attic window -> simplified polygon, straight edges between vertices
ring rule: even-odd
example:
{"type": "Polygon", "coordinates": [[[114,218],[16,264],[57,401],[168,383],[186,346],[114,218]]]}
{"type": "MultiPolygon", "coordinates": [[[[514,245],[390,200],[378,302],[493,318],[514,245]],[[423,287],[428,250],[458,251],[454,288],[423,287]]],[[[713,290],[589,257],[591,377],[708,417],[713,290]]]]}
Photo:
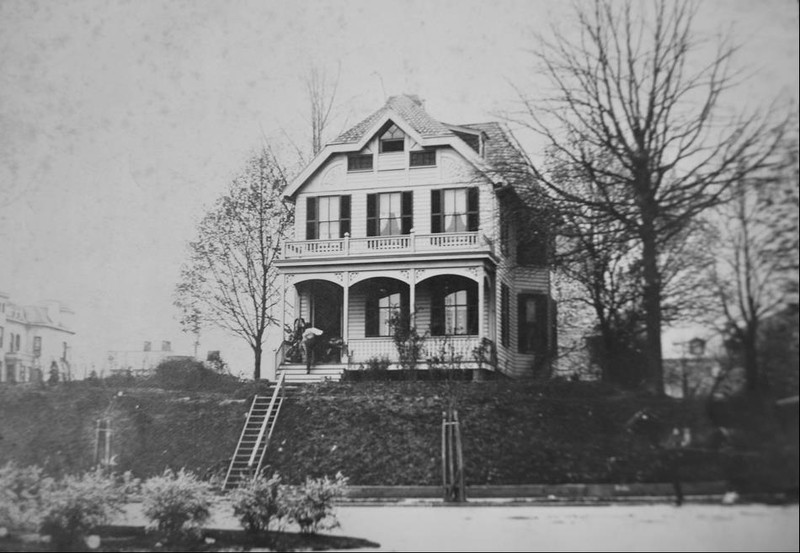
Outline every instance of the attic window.
{"type": "Polygon", "coordinates": [[[405,134],[393,123],[381,136],[380,141],[380,153],[396,152],[400,152],[404,151],[405,134]]]}
{"type": "Polygon", "coordinates": [[[469,146],[475,151],[480,154],[481,150],[481,140],[479,135],[456,131],[455,134],[465,142],[469,146]]]}

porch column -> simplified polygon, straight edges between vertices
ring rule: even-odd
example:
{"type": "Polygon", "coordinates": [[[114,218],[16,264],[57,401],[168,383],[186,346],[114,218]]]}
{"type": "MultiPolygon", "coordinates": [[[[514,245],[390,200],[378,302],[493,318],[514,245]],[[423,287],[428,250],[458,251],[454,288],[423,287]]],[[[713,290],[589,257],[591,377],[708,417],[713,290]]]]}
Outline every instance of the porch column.
{"type": "Polygon", "coordinates": [[[479,270],[478,293],[479,319],[478,322],[478,334],[480,338],[485,338],[485,323],[484,321],[487,309],[484,303],[485,298],[484,287],[484,281],[485,277],[483,267],[479,270]]]}
{"type": "Polygon", "coordinates": [[[410,324],[411,328],[416,326],[416,311],[415,307],[416,301],[416,295],[415,291],[416,283],[416,269],[412,268],[410,271],[409,296],[410,324]]]}
{"type": "MultiPolygon", "coordinates": [[[[280,331],[283,335],[285,327],[286,291],[287,281],[285,272],[282,276],[281,294],[280,295],[281,306],[280,310],[281,314],[281,322],[280,331]]],[[[282,347],[282,343],[280,347],[282,347]]]]}
{"type": "MultiPolygon", "coordinates": [[[[349,271],[345,271],[343,275],[343,299],[342,322],[343,327],[342,330],[342,336],[345,344],[349,344],[349,277],[350,273],[349,271]]],[[[348,352],[349,350],[349,345],[348,346],[348,352]]]]}

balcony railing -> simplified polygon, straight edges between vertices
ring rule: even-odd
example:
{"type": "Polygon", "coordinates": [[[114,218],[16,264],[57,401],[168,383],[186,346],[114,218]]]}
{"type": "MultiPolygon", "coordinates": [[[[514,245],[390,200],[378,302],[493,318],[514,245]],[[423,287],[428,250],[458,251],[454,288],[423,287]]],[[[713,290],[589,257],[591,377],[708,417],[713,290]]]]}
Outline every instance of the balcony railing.
{"type": "Polygon", "coordinates": [[[284,258],[291,259],[317,257],[333,257],[371,255],[383,253],[430,253],[460,251],[492,252],[491,240],[479,232],[417,234],[413,232],[407,235],[380,236],[361,238],[350,238],[347,234],[344,238],[324,240],[288,241],[284,248],[284,258]]]}

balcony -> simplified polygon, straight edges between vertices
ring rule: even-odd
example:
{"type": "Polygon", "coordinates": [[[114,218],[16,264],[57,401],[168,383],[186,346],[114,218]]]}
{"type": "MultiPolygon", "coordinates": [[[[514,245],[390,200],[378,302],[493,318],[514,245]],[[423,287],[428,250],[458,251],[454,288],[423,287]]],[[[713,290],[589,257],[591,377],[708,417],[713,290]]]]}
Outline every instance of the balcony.
{"type": "Polygon", "coordinates": [[[283,253],[284,259],[299,259],[325,257],[371,256],[384,253],[391,254],[405,253],[414,254],[446,253],[457,252],[493,253],[492,242],[480,232],[417,234],[413,232],[407,235],[379,236],[360,238],[351,238],[347,236],[339,239],[321,240],[290,241],[286,243],[283,253]]]}

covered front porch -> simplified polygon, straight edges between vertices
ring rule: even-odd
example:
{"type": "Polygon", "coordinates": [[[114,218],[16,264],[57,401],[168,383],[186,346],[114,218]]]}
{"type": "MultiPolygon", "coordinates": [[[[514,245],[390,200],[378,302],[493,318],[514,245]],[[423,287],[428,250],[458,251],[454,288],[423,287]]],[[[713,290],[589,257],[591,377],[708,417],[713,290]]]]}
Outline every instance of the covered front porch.
{"type": "Polygon", "coordinates": [[[480,266],[458,268],[377,270],[284,275],[284,296],[286,308],[283,322],[287,330],[287,339],[276,353],[276,367],[280,370],[307,368],[304,348],[298,346],[295,330],[299,327],[318,329],[323,333],[312,341],[310,372],[333,368],[356,369],[380,366],[390,368],[478,368],[494,370],[495,366],[494,338],[495,334],[494,275],[480,266]]]}

